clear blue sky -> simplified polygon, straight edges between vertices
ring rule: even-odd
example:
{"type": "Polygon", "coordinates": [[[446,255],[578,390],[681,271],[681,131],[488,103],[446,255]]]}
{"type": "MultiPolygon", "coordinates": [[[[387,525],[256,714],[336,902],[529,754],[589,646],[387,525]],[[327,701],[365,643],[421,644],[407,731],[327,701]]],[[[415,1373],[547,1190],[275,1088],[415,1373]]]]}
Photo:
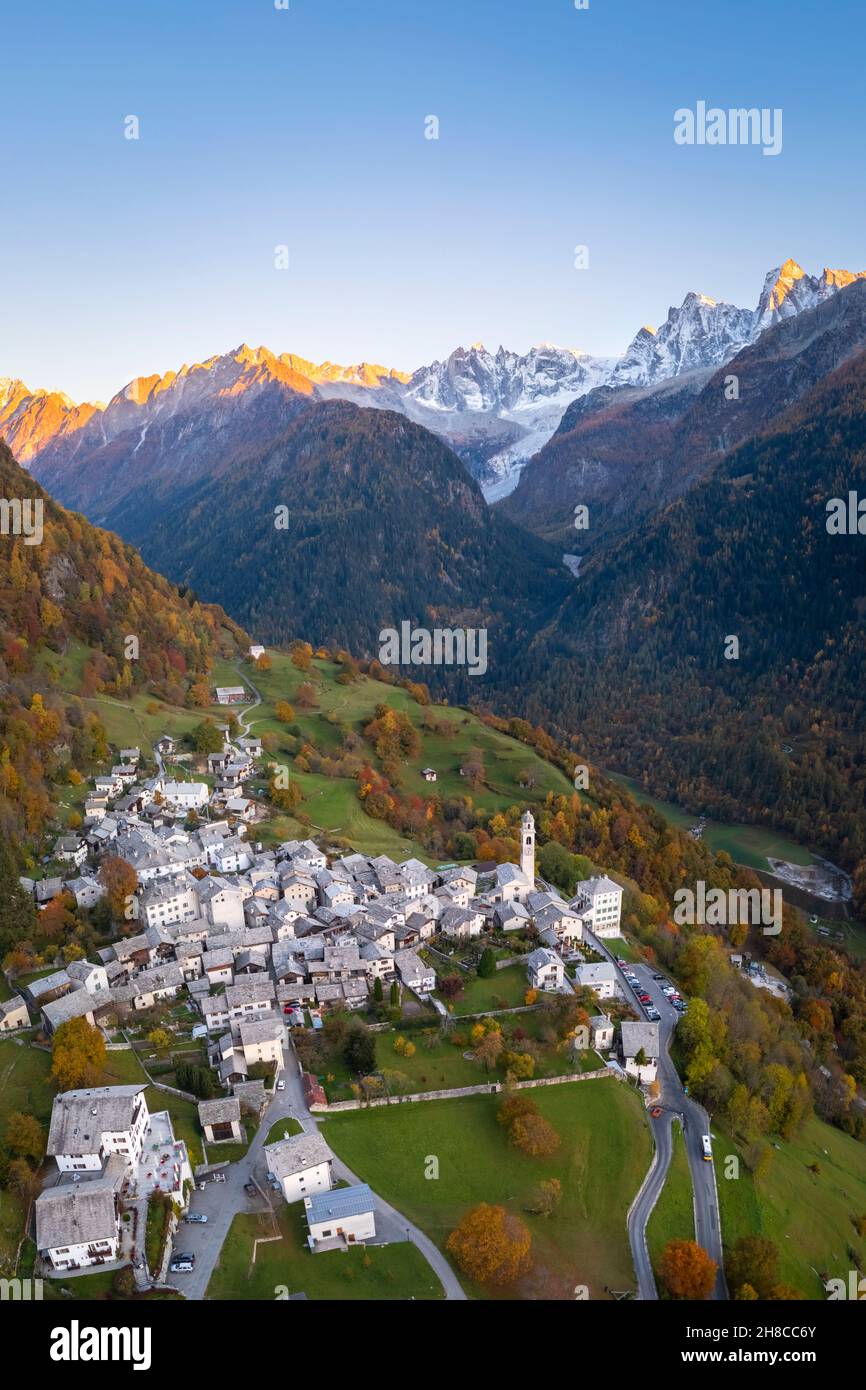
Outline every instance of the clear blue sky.
{"type": "Polygon", "coordinates": [[[659,323],[689,288],[751,306],[766,270],[791,254],[812,272],[826,265],[866,269],[866,181],[862,178],[865,9],[849,0],[816,6],[801,0],[590,0],[589,11],[575,11],[573,0],[290,0],[289,11],[275,11],[272,0],[147,0],[144,4],[46,0],[6,8],[0,105],[3,287],[0,373],[83,398],[106,397],[133,375],[161,371],[247,342],[320,360],[377,361],[409,369],[476,340],[523,349],[544,340],[602,353],[620,352],[643,322],[659,323]],[[782,107],[785,147],[776,159],[750,147],[682,148],[673,142],[673,112],[702,98],[711,105],[782,107]],[[273,247],[290,246],[290,270],[273,269],[273,247]],[[590,270],[573,269],[573,247],[590,247],[590,270]],[[140,141],[123,139],[123,119],[140,117],[140,141]],[[439,142],[424,140],[424,117],[440,120],[439,142]]]}

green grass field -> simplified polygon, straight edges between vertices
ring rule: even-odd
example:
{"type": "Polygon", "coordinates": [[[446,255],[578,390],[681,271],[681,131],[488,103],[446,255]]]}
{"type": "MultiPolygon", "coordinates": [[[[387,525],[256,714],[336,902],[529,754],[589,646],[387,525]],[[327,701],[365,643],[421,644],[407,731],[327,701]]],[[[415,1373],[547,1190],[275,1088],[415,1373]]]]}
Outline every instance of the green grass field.
{"type": "MultiPolygon", "coordinates": [[[[472,747],[484,751],[489,783],[471,792],[476,806],[494,810],[543,801],[548,792],[569,792],[573,789],[563,774],[514,739],[486,727],[479,719],[460,708],[435,706],[436,719],[453,725],[453,737],[423,731],[423,710],[406,691],[362,677],[347,687],[335,681],[340,669],[328,660],[315,660],[308,672],[297,671],[287,654],[273,651],[270,671],[259,671],[244,663],[217,662],[209,676],[210,685],[253,683],[263,696],[260,706],[234,706],[234,713],[247,715],[252,735],[275,734],[279,742],[272,761],[287,763],[304,796],[302,810],[316,830],[337,834],[365,853],[427,858],[419,844],[364,814],[354,778],[333,778],[294,769],[285,726],[275,718],[277,701],[288,700],[295,710],[295,726],[323,755],[338,749],[346,732],[360,733],[374,716],[376,704],[385,703],[408,714],[422,734],[422,753],[401,767],[401,794],[466,795],[468,788],[458,769],[472,747]],[[317,686],[317,707],[307,710],[297,705],[298,686],[310,680],[317,686]],[[429,764],[438,770],[435,788],[423,780],[420,770],[429,764]],[[533,782],[531,791],[521,785],[521,775],[528,772],[533,782]]],[[[115,747],[138,745],[146,757],[155,741],[163,732],[181,738],[208,716],[223,723],[229,710],[218,705],[196,710],[167,705],[144,693],[125,701],[98,695],[83,702],[101,718],[115,747]]],[[[52,655],[50,663],[60,689],[75,692],[88,651],[78,643],[61,658],[52,655]]],[[[304,825],[291,816],[277,815],[256,827],[257,838],[267,845],[308,833],[304,825]]],[[[58,816],[63,823],[84,798],[82,788],[62,788],[58,790],[58,816]]]]}
{"type": "Polygon", "coordinates": [[[170,1290],[155,1290],[126,1297],[115,1294],[113,1288],[114,1272],[99,1271],[90,1274],[71,1277],[68,1273],[46,1279],[43,1290],[43,1296],[46,1301],[61,1301],[67,1303],[78,1301],[105,1301],[132,1302],[137,1304],[161,1301],[183,1301],[182,1295],[170,1290]]]}
{"type": "MultiPolygon", "coordinates": [[[[726,851],[734,861],[747,867],[765,870],[769,869],[768,856],[805,866],[812,862],[812,856],[808,849],[771,829],[745,824],[725,824],[707,820],[702,840],[713,852],[726,851]]],[[[652,805],[670,822],[678,828],[687,829],[696,822],[696,816],[671,803],[654,798],[644,791],[636,781],[623,775],[607,772],[612,780],[625,787],[639,803],[652,805]]]]}
{"type": "MultiPolygon", "coordinates": [[[[299,672],[285,653],[271,652],[271,671],[251,671],[248,676],[262,695],[262,704],[248,713],[252,734],[274,733],[281,742],[273,760],[292,757],[286,744],[286,728],[274,716],[275,703],[285,699],[294,707],[296,724],[302,736],[324,753],[338,748],[344,731],[360,732],[374,716],[376,705],[384,702],[407,714],[422,734],[422,751],[416,759],[401,766],[401,792],[405,794],[465,796],[468,787],[458,770],[472,747],[483,749],[489,784],[472,793],[476,805],[490,809],[505,809],[512,805],[543,801],[548,792],[569,792],[573,789],[563,774],[515,740],[488,728],[464,709],[435,706],[436,719],[453,725],[453,737],[425,732],[422,726],[423,710],[406,691],[362,677],[348,686],[336,684],[337,666],[327,660],[315,660],[310,672],[299,672]],[[317,689],[317,708],[310,710],[297,706],[298,686],[312,679],[317,689]],[[430,764],[439,773],[435,787],[423,780],[421,769],[430,764]],[[530,792],[520,785],[520,774],[529,770],[535,782],[530,792]]],[[[419,846],[382,823],[366,816],[357,798],[354,780],[291,770],[304,795],[303,809],[316,827],[338,834],[366,852],[426,858],[419,846]]],[[[278,817],[262,826],[259,837],[274,840],[303,830],[292,817],[278,817]]]]}
{"type": "MultiPolygon", "coordinates": [[[[503,1008],[512,1008],[523,1005],[528,987],[526,969],[517,963],[498,972],[493,976],[486,979],[475,976],[468,977],[462,998],[452,1001],[443,1001],[455,1018],[472,1014],[503,1008]]],[[[451,973],[439,957],[432,957],[439,973],[451,973]]]]}
{"type": "MultiPolygon", "coordinates": [[[[533,1160],[512,1147],[495,1119],[500,1098],[482,1096],[371,1109],[324,1119],[323,1133],[337,1154],[366,1182],[426,1232],[441,1247],[466,1210],[480,1201],[500,1203],[524,1219],[533,1234],[534,1271],[519,1287],[505,1291],[505,1297],[573,1298],[576,1284],[587,1284],[592,1298],[605,1298],[604,1285],[625,1290],[635,1283],[626,1230],[626,1212],[650,1161],[651,1143],[639,1100],[630,1089],[611,1079],[533,1089],[532,1098],[561,1136],[560,1149],[549,1159],[533,1160]],[[562,1183],[562,1204],[550,1218],[526,1214],[522,1208],[533,1186],[546,1177],[557,1177],[562,1183]],[[428,1178],[431,1156],[438,1161],[438,1178],[428,1178]]],[[[486,1297],[492,1292],[463,1282],[471,1296],[486,1297]]]]}
{"type": "Polygon", "coordinates": [[[605,944],[615,957],[620,957],[628,962],[641,962],[644,958],[639,949],[624,937],[607,938],[605,944]]]}
{"type": "Polygon", "coordinates": [[[856,960],[863,960],[866,956],[866,925],[856,920],[833,919],[802,911],[800,915],[807,928],[821,943],[837,948],[841,947],[848,951],[856,960]],[[811,919],[812,915],[817,915],[817,921],[813,923],[811,919]]]}
{"type": "MultiPolygon", "coordinates": [[[[472,1058],[464,1055],[473,1050],[468,1027],[454,1030],[468,1036],[465,1044],[457,1045],[439,1035],[434,1025],[435,1045],[429,1046],[422,1033],[394,1028],[376,1035],[376,1070],[402,1073],[409,1082],[403,1093],[409,1094],[490,1084],[504,1081],[504,1069],[499,1066],[488,1072],[472,1058]],[[414,1056],[395,1050],[395,1042],[401,1037],[415,1046],[414,1056]]],[[[535,1077],[540,1078],[571,1074],[600,1069],[604,1064],[594,1051],[575,1052],[570,1048],[560,1052],[545,1043],[536,1062],[535,1077]]],[[[351,1099],[353,1078],[340,1053],[336,1052],[316,1071],[330,1102],[351,1099]]],[[[523,1013],[502,1021],[508,1030],[515,1026],[521,1028],[529,1038],[537,1037],[540,1024],[540,1014],[523,1013]]]]}
{"type": "MultiPolygon", "coordinates": [[[[47,1128],[50,1118],[54,1090],[48,1079],[51,1062],[50,1054],[27,1045],[4,1039],[0,1043],[0,1134],[4,1131],[8,1115],[18,1111],[33,1115],[47,1128]]],[[[25,1212],[23,1204],[15,1194],[4,1188],[0,1190],[0,1264],[4,1271],[11,1271],[23,1232],[25,1212]]]]}
{"type": "Polygon", "coordinates": [[[773,1239],[780,1251],[780,1270],[782,1281],[799,1289],[807,1299],[822,1299],[824,1295],[820,1275],[845,1278],[854,1264],[848,1248],[855,1252],[861,1269],[866,1268],[866,1241],[858,1236],[851,1219],[866,1214],[866,1162],[863,1145],[813,1117],[793,1141],[781,1141],[767,1176],[757,1182],[746,1168],[738,1146],[714,1125],[714,1148],[723,1237],[726,1248],[742,1235],[761,1234],[773,1239]],[[726,1159],[731,1155],[740,1159],[738,1177],[726,1177],[726,1159]],[[817,1175],[808,1170],[811,1163],[820,1165],[817,1175]]]}
{"type": "Polygon", "coordinates": [[[670,1165],[663,1189],[647,1225],[647,1242],[653,1266],[657,1269],[658,1261],[665,1246],[672,1239],[694,1240],[694,1213],[692,1184],[681,1126],[678,1120],[673,1120],[673,1151],[670,1165]]]}
{"type": "Polygon", "coordinates": [[[285,1138],[287,1133],[291,1137],[303,1132],[303,1127],[295,1117],[290,1116],[274,1123],[270,1129],[265,1140],[265,1144],[272,1144],[285,1138]]]}
{"type": "Polygon", "coordinates": [[[306,1223],[303,1214],[303,1202],[279,1209],[278,1222],[281,1239],[258,1246],[254,1265],[252,1255],[255,1238],[272,1235],[273,1227],[267,1218],[246,1214],[235,1216],[207,1291],[208,1300],[274,1300],[282,1288],[290,1294],[304,1292],[310,1300],[433,1300],[445,1297],[437,1277],[415,1246],[408,1242],[348,1250],[312,1253],[305,1246],[306,1223]]]}

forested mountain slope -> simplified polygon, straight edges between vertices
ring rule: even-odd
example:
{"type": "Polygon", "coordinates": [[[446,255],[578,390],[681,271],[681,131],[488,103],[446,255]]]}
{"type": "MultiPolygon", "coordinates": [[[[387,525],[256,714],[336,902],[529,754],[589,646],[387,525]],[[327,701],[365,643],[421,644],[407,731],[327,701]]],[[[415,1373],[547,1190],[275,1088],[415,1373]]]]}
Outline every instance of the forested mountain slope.
{"type": "Polygon", "coordinates": [[[511,685],[522,692],[526,716],[578,731],[595,758],[644,780],[655,793],[729,819],[765,819],[855,865],[866,853],[866,563],[866,534],[829,534],[827,500],[866,496],[866,354],[861,354],[819,385],[768,434],[744,444],[706,479],[585,570],[551,628],[515,660],[511,685]],[[739,638],[739,659],[724,656],[731,636],[739,638]]]}

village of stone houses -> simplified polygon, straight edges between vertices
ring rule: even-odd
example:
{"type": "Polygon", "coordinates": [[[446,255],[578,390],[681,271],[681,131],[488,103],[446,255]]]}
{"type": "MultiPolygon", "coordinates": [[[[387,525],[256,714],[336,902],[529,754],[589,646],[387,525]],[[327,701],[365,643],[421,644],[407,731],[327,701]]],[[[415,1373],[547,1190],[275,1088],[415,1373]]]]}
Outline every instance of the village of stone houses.
{"type": "MultiPolygon", "coordinates": [[[[324,835],[263,846],[257,835],[262,808],[247,790],[263,774],[263,742],[236,722],[219,725],[223,747],[197,760],[208,780],[197,781],[174,736],[112,751],[113,767],[85,790],[80,830],[59,836],[51,858],[54,876],[20,880],[41,912],[68,894],[82,910],[125,888],[122,929],[90,958],[59,959],[27,974],[7,969],[0,1031],[47,1065],[18,1099],[15,1119],[25,1132],[53,1053],[55,1081],[92,1054],[100,1084],[52,1090],[45,1160],[25,1199],[17,1268],[39,1281],[40,1297],[463,1299],[491,1294],[471,1255],[486,1222],[501,1222],[502,1268],[490,1282],[505,1297],[631,1297],[652,1274],[644,1253],[646,1220],[629,1209],[652,1164],[645,1114],[658,1098],[667,1039],[688,1003],[621,935],[622,886],[600,871],[566,897],[538,874],[534,814],[519,816],[519,862],[427,865],[418,858],[347,852],[324,835]],[[502,1194],[524,1214],[519,1220],[495,1200],[502,1194]],[[573,1190],[568,1172],[576,1162],[585,1169],[573,1190]]],[[[243,686],[216,690],[219,706],[252,698],[243,686]]],[[[6,1052],[0,1081],[13,1076],[6,1052]]]]}

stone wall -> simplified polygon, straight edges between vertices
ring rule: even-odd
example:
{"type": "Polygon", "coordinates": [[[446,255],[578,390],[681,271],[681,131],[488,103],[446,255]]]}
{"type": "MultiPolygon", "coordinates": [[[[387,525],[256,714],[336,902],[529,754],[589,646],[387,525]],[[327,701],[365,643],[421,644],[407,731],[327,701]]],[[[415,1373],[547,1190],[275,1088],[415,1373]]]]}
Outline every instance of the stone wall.
{"type": "MultiPolygon", "coordinates": [[[[504,1083],[495,1081],[479,1085],[397,1096],[377,1097],[370,1100],[351,1100],[336,1102],[329,1105],[310,1105],[311,1112],[324,1114],[407,1103],[414,1103],[482,1094],[498,1094],[504,1089],[504,1083]]],[[[532,1079],[516,1083],[516,1089],[530,1089],[536,1087],[581,1082],[612,1076],[619,1080],[626,1079],[607,1067],[590,1072],[532,1079]]]]}

